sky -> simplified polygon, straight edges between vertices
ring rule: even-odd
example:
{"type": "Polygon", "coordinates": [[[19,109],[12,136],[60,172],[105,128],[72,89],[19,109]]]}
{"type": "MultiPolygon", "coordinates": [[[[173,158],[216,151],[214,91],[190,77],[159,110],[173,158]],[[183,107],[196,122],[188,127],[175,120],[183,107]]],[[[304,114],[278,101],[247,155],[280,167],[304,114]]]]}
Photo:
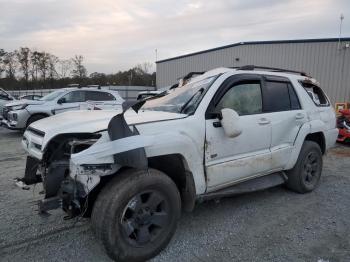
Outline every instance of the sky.
{"type": "Polygon", "coordinates": [[[139,63],[148,62],[154,63],[156,59],[156,48],[158,60],[238,42],[269,40],[339,37],[340,13],[344,15],[342,37],[350,37],[350,0],[201,0],[57,0],[0,0],[0,48],[10,51],[26,46],[41,51],[47,51],[63,59],[71,58],[76,54],[83,55],[88,72],[99,72],[110,73],[128,69],[139,63]]]}

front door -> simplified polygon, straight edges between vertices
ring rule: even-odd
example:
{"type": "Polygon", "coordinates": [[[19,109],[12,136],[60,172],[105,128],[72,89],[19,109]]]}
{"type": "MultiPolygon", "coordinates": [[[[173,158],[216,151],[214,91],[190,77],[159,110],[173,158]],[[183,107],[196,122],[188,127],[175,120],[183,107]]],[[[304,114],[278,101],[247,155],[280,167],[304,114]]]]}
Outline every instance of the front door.
{"type": "Polygon", "coordinates": [[[243,180],[266,173],[271,167],[271,156],[269,148],[271,141],[271,123],[268,114],[263,113],[261,77],[253,75],[235,75],[226,80],[219,89],[208,108],[210,112],[206,114],[206,133],[205,156],[205,163],[207,179],[207,191],[210,192],[230,185],[243,180]],[[240,122],[243,129],[242,133],[233,139],[226,136],[217,117],[214,116],[224,108],[229,108],[235,110],[240,116],[240,122]]]}
{"type": "Polygon", "coordinates": [[[54,110],[54,114],[57,114],[62,113],[68,111],[76,110],[80,110],[81,105],[84,103],[86,103],[85,95],[85,91],[79,90],[75,91],[73,91],[68,93],[62,97],[64,100],[64,102],[56,105],[56,107],[54,110]]]}

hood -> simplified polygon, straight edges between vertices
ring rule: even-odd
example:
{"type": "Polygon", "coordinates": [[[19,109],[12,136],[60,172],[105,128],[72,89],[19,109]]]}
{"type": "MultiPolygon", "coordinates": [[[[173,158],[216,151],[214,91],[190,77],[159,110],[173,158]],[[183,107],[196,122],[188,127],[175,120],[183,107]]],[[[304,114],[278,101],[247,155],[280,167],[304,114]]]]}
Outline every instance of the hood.
{"type": "MultiPolygon", "coordinates": [[[[92,133],[107,129],[109,122],[113,117],[121,112],[117,110],[80,110],[78,111],[72,111],[66,112],[42,119],[31,124],[30,127],[45,132],[44,140],[42,145],[45,146],[48,141],[59,134],[70,133],[92,133]]],[[[157,111],[140,111],[136,113],[132,110],[128,110],[125,114],[126,122],[130,125],[174,119],[186,117],[188,115],[157,111]]]]}
{"type": "Polygon", "coordinates": [[[10,102],[5,105],[8,107],[20,105],[26,104],[29,105],[40,105],[45,103],[47,101],[33,100],[15,100],[17,101],[10,102]]]}

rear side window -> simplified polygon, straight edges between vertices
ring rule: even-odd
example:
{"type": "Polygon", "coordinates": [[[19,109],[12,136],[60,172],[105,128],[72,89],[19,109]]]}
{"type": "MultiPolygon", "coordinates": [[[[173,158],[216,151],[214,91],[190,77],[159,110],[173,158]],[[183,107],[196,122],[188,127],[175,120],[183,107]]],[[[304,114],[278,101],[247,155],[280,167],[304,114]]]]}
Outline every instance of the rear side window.
{"type": "Polygon", "coordinates": [[[67,103],[84,102],[85,100],[85,92],[81,91],[73,91],[69,93],[62,97],[66,99],[66,103],[67,103]]]}
{"type": "Polygon", "coordinates": [[[293,110],[297,110],[301,108],[298,98],[294,89],[292,85],[288,82],[266,81],[264,93],[264,112],[275,112],[293,110]]]}
{"type": "Polygon", "coordinates": [[[288,83],[284,82],[276,82],[266,81],[266,83],[264,95],[264,111],[269,112],[271,112],[286,111],[291,109],[290,102],[288,87],[288,83]]]}
{"type": "Polygon", "coordinates": [[[321,88],[309,82],[304,81],[300,81],[300,83],[304,88],[308,94],[311,99],[312,99],[316,106],[329,106],[330,104],[327,98],[321,88]]]}
{"type": "Polygon", "coordinates": [[[115,100],[115,97],[111,94],[106,92],[92,91],[87,91],[86,98],[87,101],[110,101],[115,100]]]}
{"type": "Polygon", "coordinates": [[[301,109],[300,103],[296,93],[293,86],[290,84],[288,84],[288,89],[290,98],[291,108],[293,110],[297,110],[301,109]]]}

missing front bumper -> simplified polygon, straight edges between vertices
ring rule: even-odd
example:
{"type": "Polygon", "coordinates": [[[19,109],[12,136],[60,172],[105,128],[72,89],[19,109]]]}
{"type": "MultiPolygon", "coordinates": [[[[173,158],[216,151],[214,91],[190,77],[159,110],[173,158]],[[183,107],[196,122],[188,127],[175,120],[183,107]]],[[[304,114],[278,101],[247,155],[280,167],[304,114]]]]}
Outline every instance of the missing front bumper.
{"type": "Polygon", "coordinates": [[[70,178],[63,180],[61,184],[57,195],[43,199],[38,202],[39,213],[46,213],[51,210],[62,208],[67,214],[66,218],[72,218],[77,216],[83,213],[85,205],[86,198],[84,195],[83,185],[77,181],[70,178]]]}

